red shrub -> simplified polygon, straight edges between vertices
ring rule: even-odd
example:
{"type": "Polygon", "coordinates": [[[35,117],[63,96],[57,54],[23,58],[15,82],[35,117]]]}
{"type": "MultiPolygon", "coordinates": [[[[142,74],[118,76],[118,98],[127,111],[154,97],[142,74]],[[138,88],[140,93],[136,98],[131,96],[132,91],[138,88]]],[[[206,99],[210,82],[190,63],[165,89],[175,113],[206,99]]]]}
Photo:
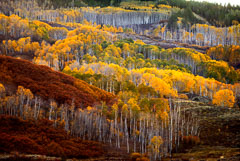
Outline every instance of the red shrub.
{"type": "Polygon", "coordinates": [[[200,142],[200,138],[197,136],[193,136],[189,135],[191,136],[184,136],[183,138],[183,142],[182,140],[183,144],[188,145],[190,146],[199,144],[200,142]]]}
{"type": "Polygon", "coordinates": [[[33,120],[23,120],[19,118],[10,116],[0,115],[0,152],[10,152],[15,151],[23,153],[38,154],[43,154],[53,156],[66,157],[83,158],[96,157],[100,156],[104,154],[103,148],[101,144],[93,141],[87,141],[79,140],[68,135],[63,129],[55,128],[52,126],[52,122],[47,120],[38,120],[37,122],[33,120]]]}
{"type": "Polygon", "coordinates": [[[101,103],[102,100],[108,103],[116,97],[113,95],[96,87],[92,86],[81,80],[78,80],[72,77],[59,72],[54,71],[50,68],[45,66],[32,64],[32,63],[26,60],[17,59],[10,57],[0,56],[0,82],[3,82],[5,84],[10,84],[15,86],[15,87],[19,86],[23,86],[25,88],[30,89],[33,93],[42,97],[43,99],[48,100],[51,98],[56,100],[58,103],[62,104],[66,103],[71,104],[73,98],[77,107],[83,107],[92,106],[95,104],[101,103]]]}
{"type": "Polygon", "coordinates": [[[64,157],[65,155],[64,150],[60,145],[53,141],[51,143],[46,146],[47,154],[47,155],[52,156],[64,157]]]}

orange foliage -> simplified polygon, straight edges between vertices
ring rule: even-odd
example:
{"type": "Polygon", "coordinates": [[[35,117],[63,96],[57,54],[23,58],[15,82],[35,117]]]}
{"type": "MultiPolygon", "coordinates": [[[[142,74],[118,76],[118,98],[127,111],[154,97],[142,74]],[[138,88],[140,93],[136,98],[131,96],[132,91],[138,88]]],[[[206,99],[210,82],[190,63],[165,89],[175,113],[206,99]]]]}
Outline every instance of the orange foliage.
{"type": "Polygon", "coordinates": [[[219,106],[229,107],[233,107],[235,102],[235,98],[232,91],[228,89],[223,89],[225,90],[220,90],[217,92],[216,93],[213,98],[213,104],[215,104],[219,106]]]}
{"type": "Polygon", "coordinates": [[[188,96],[185,94],[180,94],[178,97],[178,98],[188,100],[188,96]]]}
{"type": "Polygon", "coordinates": [[[197,136],[193,136],[189,135],[191,136],[183,136],[183,139],[182,137],[183,141],[184,144],[192,145],[196,145],[200,143],[200,138],[197,136]]]}
{"type": "Polygon", "coordinates": [[[236,45],[226,46],[219,45],[215,47],[210,47],[212,48],[208,49],[207,54],[208,55],[213,59],[219,60],[223,60],[228,62],[230,66],[238,67],[240,63],[240,46],[238,45],[236,45]]]}

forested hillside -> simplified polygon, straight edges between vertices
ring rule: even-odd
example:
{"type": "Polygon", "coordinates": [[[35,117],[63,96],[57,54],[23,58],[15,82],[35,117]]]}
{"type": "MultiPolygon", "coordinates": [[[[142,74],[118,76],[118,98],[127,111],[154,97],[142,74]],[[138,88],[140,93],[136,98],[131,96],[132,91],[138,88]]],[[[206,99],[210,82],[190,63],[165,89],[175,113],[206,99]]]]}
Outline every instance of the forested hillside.
{"type": "Polygon", "coordinates": [[[10,89],[16,89],[16,87],[21,86],[30,90],[36,95],[40,96],[42,99],[47,100],[52,99],[56,100],[60,104],[71,104],[73,100],[77,107],[86,108],[87,106],[91,106],[95,104],[101,104],[101,101],[108,103],[114,99],[114,96],[108,93],[93,86],[89,85],[83,81],[75,79],[59,72],[54,71],[48,67],[44,66],[35,65],[30,62],[24,60],[20,60],[14,59],[10,57],[6,57],[0,56],[0,65],[1,69],[0,73],[1,77],[0,80],[4,85],[8,85],[10,89]]]}
{"type": "Polygon", "coordinates": [[[0,123],[0,156],[10,159],[28,158],[38,153],[40,161],[45,156],[50,159],[72,159],[70,158],[101,160],[157,160],[173,158],[183,160],[194,159],[218,159],[225,156],[229,159],[239,158],[239,135],[237,131],[239,125],[240,89],[240,41],[239,6],[223,6],[211,3],[180,0],[137,1],[105,0],[100,1],[70,0],[9,0],[0,1],[0,123]],[[212,149],[207,152],[202,149],[212,149]],[[12,129],[17,130],[14,134],[12,129]]]}

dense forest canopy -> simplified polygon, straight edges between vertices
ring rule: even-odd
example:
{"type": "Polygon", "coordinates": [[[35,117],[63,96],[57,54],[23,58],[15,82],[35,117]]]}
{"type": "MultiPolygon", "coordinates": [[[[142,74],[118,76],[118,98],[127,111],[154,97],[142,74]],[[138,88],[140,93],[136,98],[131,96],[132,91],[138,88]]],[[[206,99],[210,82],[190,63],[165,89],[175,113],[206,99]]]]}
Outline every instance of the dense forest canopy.
{"type": "MultiPolygon", "coordinates": [[[[0,128],[0,152],[7,153],[14,151],[62,157],[79,158],[100,157],[104,147],[116,148],[126,160],[130,153],[133,160],[158,160],[164,157],[169,157],[188,148],[204,144],[207,136],[202,136],[201,130],[208,132],[203,123],[211,114],[229,122],[230,116],[238,119],[238,111],[240,104],[240,41],[239,6],[212,4],[213,3],[179,0],[134,1],[130,0],[30,0],[2,0],[0,4],[0,122],[6,124],[0,128]],[[27,131],[35,130],[26,134],[21,132],[22,126],[17,131],[17,137],[13,134],[8,124],[22,124],[27,131]],[[46,127],[42,123],[46,123],[47,133],[37,134],[46,127]],[[83,147],[91,146],[90,150],[86,152],[83,147]],[[232,114],[225,114],[227,110],[232,114]],[[32,143],[33,149],[29,148],[32,143]]],[[[228,130],[228,125],[215,123],[218,126],[223,126],[216,135],[220,134],[223,129],[228,130]]],[[[108,157],[101,160],[108,160],[110,153],[102,153],[108,157]]],[[[239,125],[235,122],[233,126],[239,125]]]]}

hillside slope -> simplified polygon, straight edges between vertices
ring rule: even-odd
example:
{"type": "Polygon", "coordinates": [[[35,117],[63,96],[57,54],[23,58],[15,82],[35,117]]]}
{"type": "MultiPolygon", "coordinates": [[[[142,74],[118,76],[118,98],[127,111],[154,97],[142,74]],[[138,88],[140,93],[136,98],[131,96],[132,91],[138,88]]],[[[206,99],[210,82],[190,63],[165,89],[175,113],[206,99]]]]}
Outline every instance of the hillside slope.
{"type": "Polygon", "coordinates": [[[0,153],[8,153],[15,152],[29,154],[37,154],[58,157],[64,157],[62,158],[71,157],[81,158],[98,157],[104,155],[105,153],[103,149],[103,145],[101,143],[92,141],[84,140],[80,140],[79,138],[75,138],[71,136],[63,129],[59,128],[55,128],[52,126],[53,122],[45,119],[36,121],[34,120],[23,120],[17,117],[4,115],[0,115],[0,125],[1,123],[0,130],[0,153]]]}
{"type": "Polygon", "coordinates": [[[36,65],[28,61],[4,56],[0,56],[0,83],[4,84],[7,88],[7,91],[14,92],[18,86],[22,86],[25,88],[29,89],[36,95],[41,96],[44,100],[55,99],[58,103],[62,104],[66,103],[70,105],[74,99],[76,107],[86,108],[85,107],[94,105],[99,104],[103,101],[107,103],[107,104],[112,102],[115,96],[111,94],[96,87],[90,85],[85,82],[55,71],[48,67],[40,65],[36,65]]]}
{"type": "Polygon", "coordinates": [[[200,102],[188,100],[180,100],[175,102],[180,104],[182,110],[188,115],[192,115],[199,120],[199,124],[200,134],[199,136],[201,143],[198,145],[191,146],[185,149],[181,147],[179,152],[173,154],[172,158],[162,159],[165,160],[224,160],[239,161],[240,157],[240,108],[230,108],[211,106],[207,104],[200,102]]]}

